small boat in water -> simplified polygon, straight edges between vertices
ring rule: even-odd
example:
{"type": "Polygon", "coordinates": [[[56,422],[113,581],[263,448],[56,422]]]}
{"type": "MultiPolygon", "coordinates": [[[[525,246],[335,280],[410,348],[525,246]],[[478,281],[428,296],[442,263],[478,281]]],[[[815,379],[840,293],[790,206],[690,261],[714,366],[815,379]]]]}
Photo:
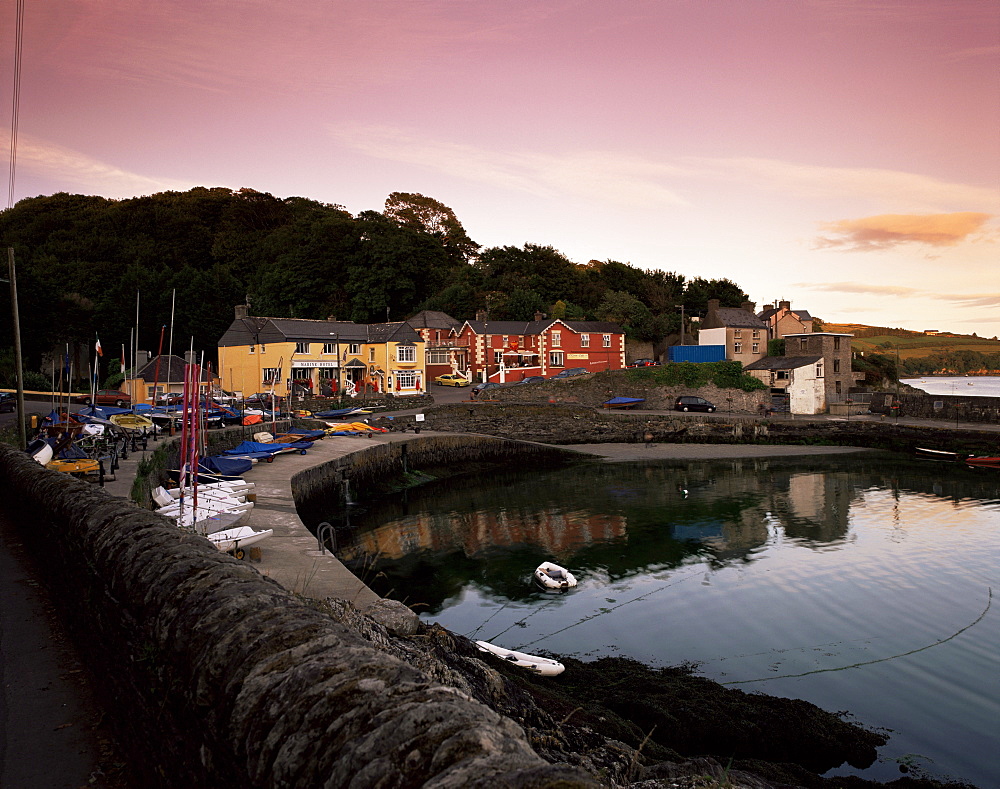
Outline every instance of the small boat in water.
{"type": "Polygon", "coordinates": [[[919,457],[929,459],[955,462],[962,459],[962,455],[956,452],[919,447],[915,447],[915,454],[919,457]]]}
{"type": "Polygon", "coordinates": [[[577,586],[577,579],[569,571],[562,567],[550,562],[544,562],[535,569],[533,576],[535,581],[547,589],[561,590],[577,586]]]}
{"type": "Polygon", "coordinates": [[[1000,456],[977,456],[967,458],[965,462],[970,466],[992,468],[1000,468],[1000,456]]]}
{"type": "Polygon", "coordinates": [[[475,641],[480,651],[492,654],[504,660],[543,676],[557,676],[565,671],[565,666],[557,661],[544,657],[531,655],[497,646],[485,641],[475,641]]]}

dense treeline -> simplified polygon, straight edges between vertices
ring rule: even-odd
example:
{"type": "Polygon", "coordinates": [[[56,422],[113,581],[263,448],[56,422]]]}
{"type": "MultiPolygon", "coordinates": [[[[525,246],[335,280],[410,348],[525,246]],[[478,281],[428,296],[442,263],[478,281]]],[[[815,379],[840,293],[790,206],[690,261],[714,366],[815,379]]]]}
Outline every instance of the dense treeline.
{"type": "Polygon", "coordinates": [[[908,376],[934,374],[988,374],[995,375],[1000,374],[1000,353],[987,354],[968,350],[958,350],[954,351],[942,351],[923,357],[908,358],[901,361],[902,375],[908,376]]]}
{"type": "MultiPolygon", "coordinates": [[[[708,298],[719,298],[723,306],[737,306],[748,297],[730,280],[687,279],[681,274],[644,270],[612,260],[575,264],[551,247],[530,244],[482,249],[468,235],[450,208],[420,194],[392,193],[382,213],[368,210],[353,216],[341,206],[295,197],[281,198],[247,189],[197,188],[124,200],[61,193],[23,200],[0,214],[1,244],[14,250],[17,268],[22,340],[26,370],[41,370],[46,359],[67,343],[76,348],[92,348],[96,336],[116,359],[135,327],[138,295],[138,347],[155,352],[162,327],[170,322],[172,295],[175,290],[174,350],[191,345],[210,354],[232,319],[234,305],[249,301],[252,314],[279,317],[328,318],[366,322],[403,319],[422,309],[442,310],[459,319],[473,318],[477,310],[486,309],[492,319],[528,320],[537,310],[557,318],[617,320],[634,339],[657,340],[678,331],[682,303],[688,315],[704,314],[708,298]]],[[[0,349],[12,347],[11,322],[1,321],[0,349]]],[[[0,361],[0,375],[9,381],[10,364],[0,361]]],[[[82,369],[86,369],[86,350],[82,351],[82,369]]]]}

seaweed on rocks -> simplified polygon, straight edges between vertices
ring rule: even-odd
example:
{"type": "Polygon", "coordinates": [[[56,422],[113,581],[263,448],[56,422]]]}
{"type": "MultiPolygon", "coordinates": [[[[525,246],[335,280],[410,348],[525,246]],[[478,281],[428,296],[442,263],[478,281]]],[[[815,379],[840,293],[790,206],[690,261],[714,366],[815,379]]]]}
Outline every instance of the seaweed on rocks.
{"type": "Polygon", "coordinates": [[[653,668],[628,658],[604,658],[590,662],[560,657],[567,670],[557,677],[539,677],[480,652],[472,641],[436,625],[420,624],[417,634],[401,639],[345,601],[327,600],[321,606],[377,646],[520,724],[535,752],[551,763],[581,767],[606,786],[639,789],[667,786],[690,788],[810,789],[976,789],[970,786],[911,776],[886,784],[855,777],[823,778],[821,773],[846,762],[863,769],[875,761],[878,747],[888,742],[884,734],[870,731],[804,701],[780,698],[728,688],[695,674],[693,666],[653,668]]]}

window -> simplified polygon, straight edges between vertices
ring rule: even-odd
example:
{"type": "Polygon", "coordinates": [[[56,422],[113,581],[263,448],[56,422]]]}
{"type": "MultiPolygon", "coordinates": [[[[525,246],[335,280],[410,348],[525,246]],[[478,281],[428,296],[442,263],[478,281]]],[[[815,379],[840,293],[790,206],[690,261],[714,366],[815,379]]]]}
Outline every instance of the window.
{"type": "Polygon", "coordinates": [[[822,363],[818,363],[816,366],[816,371],[815,373],[817,378],[822,378],[823,376],[823,367],[822,363]]]}
{"type": "Polygon", "coordinates": [[[759,330],[755,329],[752,332],[752,337],[754,340],[758,340],[760,338],[760,334],[759,330]]]}
{"type": "Polygon", "coordinates": [[[493,350],[494,358],[494,363],[498,365],[502,364],[503,360],[503,350],[493,350]]]}
{"type": "Polygon", "coordinates": [[[790,379],[790,372],[787,370],[780,370],[776,372],[775,376],[777,380],[784,380],[786,381],[790,379]]]}
{"type": "Polygon", "coordinates": [[[734,345],[734,354],[740,354],[743,352],[742,347],[743,349],[742,342],[735,342],[734,345]]]}
{"type": "Polygon", "coordinates": [[[561,347],[561,332],[557,331],[553,331],[551,337],[552,335],[552,345],[555,347],[561,347]]]}
{"type": "Polygon", "coordinates": [[[585,348],[590,346],[590,339],[589,334],[580,334],[580,343],[581,347],[585,348]]]}
{"type": "Polygon", "coordinates": [[[337,353],[337,343],[324,343],[322,353],[325,355],[331,355],[337,353]]]}
{"type": "Polygon", "coordinates": [[[611,348],[611,334],[603,334],[603,340],[602,344],[604,348],[611,348]]]}
{"type": "Polygon", "coordinates": [[[426,364],[437,364],[439,365],[448,364],[450,360],[450,355],[448,349],[431,349],[426,352],[426,364]]]}
{"type": "Polygon", "coordinates": [[[509,340],[509,336],[507,335],[503,335],[502,338],[502,346],[507,348],[509,340]]]}
{"type": "Polygon", "coordinates": [[[752,344],[752,353],[756,354],[759,353],[759,343],[755,342],[753,343],[752,344]]]}
{"type": "Polygon", "coordinates": [[[564,367],[564,353],[561,351],[549,351],[549,364],[553,367],[564,367]]]}
{"type": "Polygon", "coordinates": [[[370,347],[372,348],[369,348],[369,362],[374,362],[376,357],[376,351],[374,347],[370,347]]]}
{"type": "Polygon", "coordinates": [[[397,384],[400,389],[412,389],[416,387],[416,371],[396,371],[396,378],[397,384]]]}
{"type": "Polygon", "coordinates": [[[834,350],[839,350],[841,345],[841,338],[838,336],[833,338],[834,342],[834,350]]]}
{"type": "Polygon", "coordinates": [[[807,338],[800,338],[799,341],[799,349],[802,350],[806,350],[808,346],[808,343],[807,338]]]}
{"type": "Polygon", "coordinates": [[[254,354],[255,352],[255,345],[251,344],[249,347],[249,352],[250,354],[254,354]]]}
{"type": "Polygon", "coordinates": [[[362,351],[362,345],[359,343],[350,343],[348,349],[349,354],[354,355],[360,355],[362,351]]]}
{"type": "Polygon", "coordinates": [[[734,334],[734,338],[739,339],[743,338],[742,337],[742,330],[740,329],[735,329],[734,334]]]}
{"type": "Polygon", "coordinates": [[[835,374],[840,372],[840,360],[838,359],[834,359],[833,362],[833,371],[835,374]]]}
{"type": "Polygon", "coordinates": [[[838,395],[842,393],[842,386],[841,381],[837,380],[836,382],[835,380],[835,391],[838,395]]]}
{"type": "Polygon", "coordinates": [[[280,368],[262,368],[262,383],[269,384],[277,381],[280,373],[280,368]]]}
{"type": "Polygon", "coordinates": [[[416,361],[416,347],[412,345],[406,346],[401,345],[396,347],[396,362],[411,363],[416,361]]]}
{"type": "Polygon", "coordinates": [[[295,353],[305,354],[309,353],[309,342],[297,342],[295,348],[295,353]]]}

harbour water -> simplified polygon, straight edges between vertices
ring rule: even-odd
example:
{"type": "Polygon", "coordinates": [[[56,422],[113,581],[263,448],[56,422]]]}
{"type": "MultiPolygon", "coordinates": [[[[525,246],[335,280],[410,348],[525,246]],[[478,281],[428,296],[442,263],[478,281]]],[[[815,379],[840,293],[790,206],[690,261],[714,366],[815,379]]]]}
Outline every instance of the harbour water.
{"type": "Polygon", "coordinates": [[[766,459],[670,464],[595,464],[548,472],[498,474],[439,483],[351,516],[351,539],[338,553],[375,591],[406,601],[426,619],[463,634],[524,651],[578,657],[627,656],[657,667],[695,662],[701,674],[743,690],[804,699],[831,711],[847,710],[857,723],[890,732],[877,764],[861,772],[845,766],[832,772],[887,781],[899,777],[900,763],[932,776],[965,780],[984,788],[1000,786],[1000,604],[992,601],[1000,582],[1000,476],[997,471],[875,453],[839,459],[766,459]],[[547,594],[531,585],[531,572],[542,560],[554,560],[576,573],[580,585],[567,594],[547,594]]]}
{"type": "Polygon", "coordinates": [[[899,379],[904,383],[934,395],[952,395],[966,397],[1000,397],[1000,377],[996,376],[927,376],[922,378],[899,379]]]}

